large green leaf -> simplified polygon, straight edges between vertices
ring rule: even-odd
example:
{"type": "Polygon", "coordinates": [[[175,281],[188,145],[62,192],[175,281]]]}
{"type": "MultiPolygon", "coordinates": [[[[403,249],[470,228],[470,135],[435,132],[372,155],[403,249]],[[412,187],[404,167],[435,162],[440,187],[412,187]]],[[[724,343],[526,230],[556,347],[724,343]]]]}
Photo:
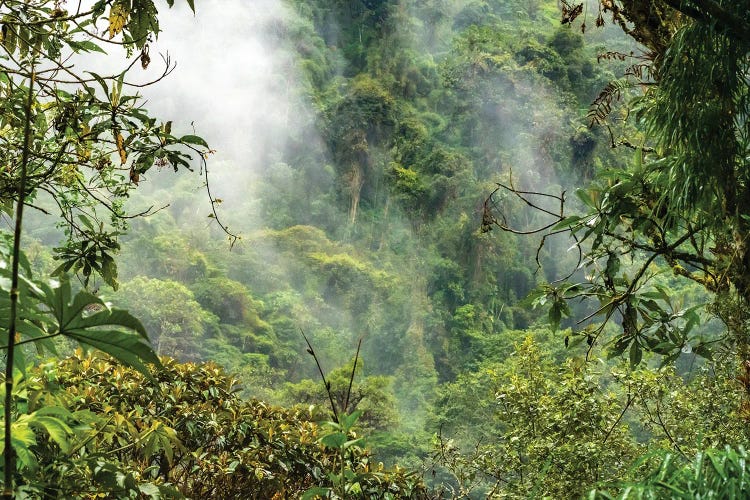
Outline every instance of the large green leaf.
{"type": "Polygon", "coordinates": [[[68,453],[71,446],[70,438],[74,435],[73,430],[61,419],[51,415],[42,413],[43,408],[31,414],[29,422],[30,426],[44,429],[50,437],[60,448],[63,453],[68,453]]]}
{"type": "Polygon", "coordinates": [[[339,432],[335,432],[326,435],[320,438],[320,442],[325,446],[330,448],[334,448],[338,449],[343,447],[347,440],[346,434],[339,432]]]}
{"type": "Polygon", "coordinates": [[[75,340],[83,346],[96,348],[112,356],[119,361],[138,370],[152,380],[151,374],[145,365],[150,363],[161,367],[158,357],[151,346],[145,329],[139,320],[124,310],[111,308],[98,297],[84,290],[72,295],[70,282],[64,278],[56,287],[42,285],[43,294],[42,298],[54,320],[50,335],[62,335],[75,340]]]}
{"type": "MultiPolygon", "coordinates": [[[[17,311],[15,327],[17,332],[16,341],[33,341],[39,351],[45,350],[56,355],[56,349],[49,336],[47,329],[49,318],[48,314],[40,309],[39,297],[43,292],[35,283],[21,274],[19,277],[17,311]]],[[[6,350],[8,340],[7,335],[10,323],[10,291],[11,287],[10,272],[6,267],[1,267],[0,272],[0,350],[6,350]]],[[[23,356],[21,351],[17,351],[14,357],[14,364],[17,369],[24,371],[23,356]]]]}
{"type": "Polygon", "coordinates": [[[157,421],[147,430],[143,433],[143,441],[140,445],[144,455],[147,459],[159,452],[163,452],[169,463],[172,464],[175,448],[181,448],[182,444],[179,439],[175,430],[161,422],[157,421]]]}
{"type": "Polygon", "coordinates": [[[190,144],[201,146],[205,148],[209,147],[207,142],[202,138],[198,136],[194,135],[185,135],[179,138],[180,141],[185,143],[190,144]]]}
{"type": "Polygon", "coordinates": [[[64,335],[75,340],[84,346],[96,348],[112,356],[119,361],[138,370],[151,380],[154,380],[145,363],[161,366],[159,359],[148,341],[134,334],[113,330],[78,329],[65,331],[64,335]]]}
{"type": "MultiPolygon", "coordinates": [[[[20,467],[33,470],[37,468],[38,463],[30,448],[37,443],[35,433],[30,425],[31,415],[21,415],[17,420],[11,424],[12,437],[11,443],[16,455],[20,467]]],[[[0,440],[0,454],[2,454],[5,448],[5,444],[4,440],[0,440]]],[[[0,420],[0,427],[4,427],[4,421],[0,420]]]]}

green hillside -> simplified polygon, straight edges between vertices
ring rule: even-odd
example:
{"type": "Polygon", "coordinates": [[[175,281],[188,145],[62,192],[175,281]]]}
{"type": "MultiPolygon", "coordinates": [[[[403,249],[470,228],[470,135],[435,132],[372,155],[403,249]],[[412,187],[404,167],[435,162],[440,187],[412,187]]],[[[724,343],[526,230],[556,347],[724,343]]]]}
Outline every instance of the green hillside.
{"type": "MultiPolygon", "coordinates": [[[[60,2],[2,3],[2,43],[0,137],[5,147],[0,193],[10,232],[2,233],[0,283],[6,356],[5,418],[9,431],[3,463],[6,498],[618,498],[743,498],[749,414],[750,198],[747,187],[750,25],[746,1],[564,2],[541,0],[288,0],[259,7],[259,39],[275,49],[265,56],[276,61],[267,92],[286,103],[272,132],[247,128],[247,144],[234,143],[244,122],[227,123],[226,142],[207,144],[189,115],[152,119],[130,77],[88,72],[86,57],[64,71],[66,58],[124,45],[134,65],[149,66],[161,19],[177,14],[150,0],[97,1],[89,13],[60,2]],[[219,156],[214,150],[243,148],[253,156],[219,156]]],[[[201,17],[201,4],[181,6],[201,17]]]]}

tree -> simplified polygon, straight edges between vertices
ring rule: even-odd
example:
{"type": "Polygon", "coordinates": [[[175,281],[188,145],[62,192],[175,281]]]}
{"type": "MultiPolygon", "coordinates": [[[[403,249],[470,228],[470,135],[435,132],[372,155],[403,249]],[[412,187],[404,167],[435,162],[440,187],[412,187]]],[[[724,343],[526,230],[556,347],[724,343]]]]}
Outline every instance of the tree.
{"type": "Polygon", "coordinates": [[[462,498],[480,492],[487,498],[577,498],[597,483],[608,483],[627,474],[625,466],[642,451],[622,419],[619,396],[602,389],[593,365],[572,358],[561,366],[552,363],[549,354],[529,333],[525,339],[515,344],[515,352],[502,362],[487,359],[475,372],[463,374],[453,383],[445,385],[438,406],[441,432],[435,458],[449,473],[455,486],[454,496],[462,498]],[[467,443],[457,439],[454,426],[475,431],[476,442],[467,443]]]}
{"type": "MultiPolygon", "coordinates": [[[[743,360],[750,356],[747,322],[750,318],[750,195],[747,161],[750,144],[750,87],[747,81],[750,25],[746,17],[748,2],[730,2],[665,0],[659,2],[629,1],[601,3],[598,24],[603,23],[602,13],[609,11],[625,31],[648,48],[650,52],[637,60],[627,71],[626,79],[609,84],[593,102],[589,115],[593,123],[610,126],[613,146],[630,147],[635,155],[626,166],[610,166],[589,186],[576,192],[585,211],[571,214],[565,207],[565,197],[523,192],[512,185],[501,188],[498,192],[509,190],[540,208],[540,198],[552,199],[563,208],[546,211],[550,224],[534,232],[569,232],[576,240],[589,279],[548,286],[537,295],[538,301],[552,303],[550,317],[554,323],[569,312],[566,302],[573,298],[594,297],[599,303],[593,316],[603,317],[601,324],[588,326],[578,333],[593,346],[609,319],[618,318],[623,327],[610,342],[612,355],[629,350],[632,363],[639,363],[644,349],[666,355],[665,363],[678,357],[682,349],[710,357],[713,343],[727,342],[743,360]],[[698,282],[716,297],[708,311],[726,323],[728,335],[703,337],[696,329],[700,305],[682,307],[652,278],[666,267],[679,277],[698,282]],[[621,129],[606,120],[621,97],[635,121],[629,129],[621,129]]],[[[564,3],[564,21],[571,22],[581,10],[564,3]]],[[[492,210],[490,199],[486,221],[505,226],[492,210]]]]}
{"type": "MultiPolygon", "coordinates": [[[[49,364],[30,371],[26,388],[32,409],[36,410],[40,402],[52,397],[63,401],[70,410],[64,417],[71,432],[56,434],[56,439],[42,440],[30,451],[40,466],[36,472],[24,471],[24,478],[29,479],[26,492],[34,498],[88,498],[106,495],[110,498],[209,498],[242,499],[297,498],[311,486],[328,485],[331,481],[329,474],[336,474],[336,452],[321,443],[326,431],[313,422],[306,408],[283,409],[255,400],[242,400],[237,394],[239,381],[214,364],[183,364],[163,357],[164,368],[151,379],[102,355],[88,356],[79,351],[59,364],[49,364]]],[[[350,447],[347,466],[358,476],[362,498],[381,498],[390,493],[399,498],[427,498],[426,489],[418,477],[402,470],[390,471],[372,464],[368,453],[360,447],[350,447]]]]}
{"type": "Polygon", "coordinates": [[[121,289],[116,295],[118,302],[124,306],[142,322],[158,355],[166,355],[188,361],[198,360],[201,356],[196,352],[197,340],[204,337],[209,324],[219,322],[214,315],[204,310],[187,287],[176,281],[137,277],[123,285],[121,289]]]}
{"type": "Polygon", "coordinates": [[[345,170],[339,173],[346,180],[345,192],[350,201],[349,220],[351,224],[355,223],[362,194],[372,196],[372,191],[378,185],[375,181],[381,173],[381,169],[376,160],[374,149],[387,144],[394,121],[395,110],[393,97],[375,80],[368,76],[363,75],[354,79],[348,92],[332,111],[329,129],[329,143],[337,163],[345,170]]]}
{"type": "MultiPolygon", "coordinates": [[[[4,238],[3,260],[9,264],[3,269],[1,315],[7,325],[4,415],[4,499],[14,496],[15,452],[23,452],[22,440],[13,441],[13,430],[33,418],[15,404],[14,380],[24,375],[23,352],[15,345],[31,343],[55,353],[53,338],[63,335],[84,345],[105,350],[117,358],[148,373],[144,362],[158,364],[142,325],[126,312],[110,308],[87,290],[74,294],[65,272],[77,272],[86,286],[92,275],[99,274],[107,284],[117,288],[117,275],[112,253],[118,249],[118,237],[128,224],[121,203],[152,167],[190,168],[192,156],[203,162],[208,149],[204,140],[195,135],[173,136],[170,122],[159,123],[143,109],[141,98],[127,73],[138,63],[145,68],[150,64],[149,44],[159,33],[156,4],[151,0],[99,0],[67,10],[60,1],[10,1],[0,4],[0,81],[0,144],[3,172],[0,178],[0,204],[2,211],[15,220],[13,237],[4,238]],[[57,209],[67,240],[55,250],[62,263],[55,273],[61,278],[56,285],[34,280],[20,248],[25,206],[51,214],[50,204],[57,209]],[[104,48],[124,47],[128,57],[138,54],[122,71],[108,76],[76,68],[82,54],[104,52],[104,48]]],[[[172,70],[171,62],[165,57],[164,77],[172,70]]],[[[52,427],[41,425],[52,435],[52,427]]],[[[47,424],[55,418],[47,414],[47,424]]],[[[166,0],[170,8],[175,0],[166,0]]]]}
{"type": "Polygon", "coordinates": [[[319,409],[320,416],[326,416],[325,409],[329,402],[327,398],[330,394],[337,409],[345,409],[350,413],[357,411],[363,412],[358,421],[358,426],[366,433],[384,431],[393,427],[397,424],[396,403],[389,377],[372,375],[363,377],[355,383],[351,380],[352,376],[362,377],[363,364],[360,359],[354,372],[354,361],[332,371],[327,375],[328,388],[319,382],[307,379],[295,384],[288,383],[284,390],[284,397],[291,403],[316,404],[319,409]]]}

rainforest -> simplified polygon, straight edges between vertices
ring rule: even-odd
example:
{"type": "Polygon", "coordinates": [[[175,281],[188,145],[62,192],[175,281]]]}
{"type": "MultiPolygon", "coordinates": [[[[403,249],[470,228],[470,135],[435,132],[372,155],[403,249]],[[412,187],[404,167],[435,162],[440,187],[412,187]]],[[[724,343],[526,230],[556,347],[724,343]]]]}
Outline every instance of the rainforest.
{"type": "Polygon", "coordinates": [[[749,498],[750,485],[750,193],[750,2],[744,0],[231,0],[0,0],[0,324],[2,429],[0,471],[3,499],[574,499],[749,498]]]}

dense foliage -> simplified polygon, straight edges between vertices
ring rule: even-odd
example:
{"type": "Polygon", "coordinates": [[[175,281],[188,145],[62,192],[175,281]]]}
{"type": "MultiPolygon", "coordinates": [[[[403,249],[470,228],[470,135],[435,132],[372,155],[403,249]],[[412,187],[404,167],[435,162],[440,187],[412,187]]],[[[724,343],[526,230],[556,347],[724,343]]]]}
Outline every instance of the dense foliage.
{"type": "MultiPolygon", "coordinates": [[[[240,209],[230,224],[248,231],[233,255],[224,254],[188,225],[181,237],[151,223],[126,245],[125,261],[140,262],[151,279],[183,281],[205,310],[220,318],[203,322],[204,341],[191,356],[219,360],[253,378],[249,392],[280,401],[327,401],[312,362],[300,364],[306,353],[298,328],[310,337],[326,368],[342,367],[333,380],[341,395],[356,341],[363,336],[364,377],[389,377],[372,396],[383,407],[363,402],[375,433],[372,442],[382,457],[414,465],[432,459],[436,482],[449,495],[576,495],[597,484],[634,480],[647,469],[627,466],[639,455],[663,448],[688,456],[699,449],[744,443],[742,387],[734,382],[733,363],[717,346],[725,328],[707,319],[717,312],[726,319],[736,305],[730,296],[708,310],[700,306],[712,300],[700,286],[681,282],[678,276],[697,270],[687,250],[680,223],[657,199],[668,191],[645,182],[667,171],[651,161],[658,156],[649,122],[615,120],[633,108],[632,116],[648,120],[651,92],[630,104],[641,87],[664,92],[661,57],[677,28],[695,26],[664,4],[662,29],[637,24],[627,32],[651,50],[650,59],[629,56],[636,49],[611,26],[580,34],[581,18],[563,27],[554,2],[432,2],[420,4],[299,2],[278,47],[295,52],[306,78],[294,103],[313,108],[260,178],[259,223],[246,223],[240,209]],[[579,281],[538,290],[528,302],[521,301],[542,282],[563,277],[579,265],[573,240],[551,235],[537,252],[538,241],[483,230],[491,215],[507,227],[524,231],[552,223],[577,231],[587,268],[572,277],[590,284],[566,289],[579,281]],[[216,309],[228,299],[213,302],[197,294],[209,280],[215,291],[241,283],[256,315],[251,325],[216,309]],[[593,179],[594,184],[558,213],[558,199],[499,191],[489,213],[484,202],[498,181],[514,189],[555,194],[593,179]],[[672,355],[676,370],[651,374],[652,351],[672,355]],[[565,303],[570,297],[595,294],[599,304],[565,303]],[[568,316],[606,318],[603,326],[586,321],[578,328],[568,316]],[[524,370],[518,364],[525,355],[539,360],[537,368],[524,370]],[[626,292],[632,292],[636,324],[630,326],[626,292]],[[610,116],[612,124],[588,128],[590,119],[610,116]],[[638,369],[621,367],[616,357],[622,352],[638,369]],[[543,332],[547,321],[560,328],[557,335],[543,332]],[[594,369],[585,362],[613,358],[594,369]],[[387,408],[395,396],[397,419],[387,408]],[[696,355],[717,357],[708,366],[696,355]],[[632,234],[630,251],[621,237],[632,234]],[[549,213],[528,208],[527,200],[549,213]],[[531,333],[533,344],[518,342],[531,333]]],[[[615,21],[635,22],[646,7],[637,3],[616,6],[615,21]]],[[[661,98],[675,106],[682,97],[661,98]]]]}
{"type": "MultiPolygon", "coordinates": [[[[47,497],[346,498],[691,497],[699,495],[742,496],[750,385],[747,348],[748,299],[748,50],[747,3],[716,0],[611,1],[578,5],[544,0],[286,1],[284,13],[259,31],[272,50],[287,104],[296,114],[276,139],[257,146],[259,170],[250,179],[221,173],[210,182],[225,200],[220,224],[208,228],[194,217],[201,202],[190,181],[145,176],[152,166],[182,167],[207,160],[207,144],[198,136],[172,134],[172,122],[157,123],[128,92],[128,76],[91,74],[58,86],[42,69],[70,52],[94,52],[107,36],[126,45],[134,63],[150,64],[149,47],[159,30],[152,1],[95,1],[93,11],[72,13],[53,2],[6,2],[2,46],[10,66],[0,84],[7,98],[1,113],[6,172],[0,198],[7,213],[18,215],[13,200],[40,210],[27,216],[26,260],[12,250],[21,233],[6,239],[0,288],[11,294],[11,261],[20,261],[19,338],[15,375],[6,377],[18,465],[18,494],[47,497]],[[150,199],[173,200],[170,206],[143,219],[125,219],[130,206],[151,206],[150,199]],[[138,371],[72,350],[68,340],[104,350],[138,371]],[[63,238],[42,221],[56,207],[61,209],[63,238]],[[223,223],[244,234],[229,250],[223,223]],[[53,349],[68,357],[58,365],[42,358],[53,349]],[[38,336],[44,341],[42,357],[28,346],[38,336]],[[376,465],[379,461],[406,466],[413,472],[376,465]]],[[[211,219],[222,200],[209,196],[211,219]]],[[[241,157],[229,169],[246,168],[241,157]]]]}
{"type": "MultiPolygon", "coordinates": [[[[151,381],[134,370],[123,367],[104,357],[90,357],[79,351],[58,365],[44,364],[27,378],[22,389],[29,413],[40,415],[51,402],[66,408],[55,413],[65,420],[48,439],[38,440],[30,451],[35,463],[23,468],[23,493],[32,497],[55,498],[255,498],[260,499],[297,497],[313,486],[327,485],[329,474],[336,472],[337,450],[328,448],[319,442],[328,432],[310,420],[312,416],[304,409],[285,410],[256,400],[247,401],[238,397],[237,381],[212,364],[181,364],[163,357],[163,367],[151,381]]],[[[404,470],[388,471],[372,461],[362,447],[352,447],[346,457],[346,465],[356,477],[363,498],[424,498],[426,492],[420,482],[404,470]]]]}
{"type": "MultiPolygon", "coordinates": [[[[144,173],[155,165],[190,168],[190,150],[202,157],[208,145],[197,135],[172,136],[170,122],[159,125],[143,108],[140,96],[128,92],[127,68],[112,75],[78,71],[74,64],[82,54],[105,52],[101,45],[124,47],[129,55],[138,49],[142,68],[149,67],[148,42],[159,33],[156,7],[151,0],[127,2],[102,0],[67,12],[59,2],[4,2],[0,7],[2,26],[0,42],[0,92],[4,96],[0,117],[3,168],[2,211],[12,220],[13,236],[2,236],[3,289],[2,314],[7,331],[2,347],[5,353],[3,408],[3,498],[14,498],[17,466],[32,466],[36,461],[28,448],[35,443],[35,429],[59,439],[67,428],[61,417],[66,410],[50,404],[33,411],[19,403],[18,385],[25,384],[26,364],[22,346],[33,343],[39,352],[56,354],[55,339],[66,338],[86,347],[100,349],[147,374],[146,363],[159,365],[142,324],[126,311],[111,308],[88,290],[73,290],[67,272],[75,272],[86,287],[95,273],[114,289],[118,284],[113,252],[119,249],[117,238],[126,226],[122,202],[144,173]],[[21,249],[25,206],[49,215],[54,206],[66,238],[54,251],[61,263],[53,273],[59,281],[33,281],[29,264],[21,249]],[[108,40],[97,34],[105,28],[108,40]],[[97,211],[108,215],[100,221],[97,211]]],[[[165,61],[165,76],[170,70],[170,61],[165,61]]]]}
{"type": "MultiPolygon", "coordinates": [[[[591,186],[576,193],[585,206],[584,212],[561,211],[553,222],[554,230],[567,230],[577,236],[577,243],[585,245],[583,264],[588,270],[589,280],[560,284],[545,291],[547,297],[555,300],[556,315],[566,311],[563,301],[592,296],[599,301],[597,312],[606,319],[621,317],[622,329],[614,340],[617,353],[629,349],[634,360],[640,359],[642,349],[677,358],[680,349],[692,350],[705,357],[712,351],[706,346],[720,342],[734,347],[741,358],[747,358],[745,318],[747,267],[746,247],[748,210],[744,177],[748,146],[748,115],[747,55],[750,45],[735,31],[749,25],[738,17],[745,7],[738,4],[720,6],[711,2],[683,2],[671,7],[669,2],[660,5],[660,16],[644,21],[640,17],[650,2],[636,2],[614,12],[615,18],[635,22],[636,37],[653,51],[627,70],[633,84],[642,84],[648,89],[625,105],[635,118],[624,128],[621,122],[612,125],[634,151],[635,158],[607,166],[591,186]],[[695,313],[704,303],[677,312],[669,295],[653,277],[666,268],[679,277],[701,284],[716,298],[709,312],[720,318],[728,328],[724,336],[707,336],[692,330],[699,320],[695,313]]],[[[609,86],[595,99],[590,115],[595,123],[619,122],[610,112],[623,87],[609,86]]],[[[582,331],[592,343],[601,335],[600,327],[582,331]]]]}

